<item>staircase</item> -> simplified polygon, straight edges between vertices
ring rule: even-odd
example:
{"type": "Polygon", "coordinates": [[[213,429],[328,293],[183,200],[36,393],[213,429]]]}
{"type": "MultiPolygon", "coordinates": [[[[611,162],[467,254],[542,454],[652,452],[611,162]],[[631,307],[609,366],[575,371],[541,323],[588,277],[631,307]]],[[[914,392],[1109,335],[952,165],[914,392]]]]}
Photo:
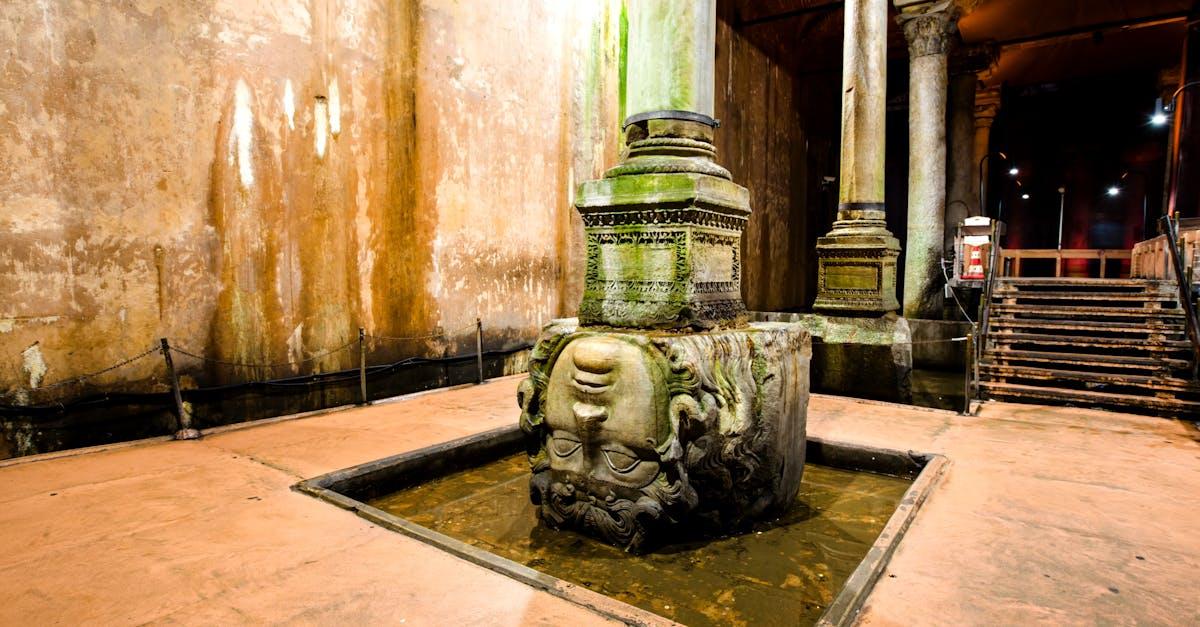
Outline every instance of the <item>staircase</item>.
{"type": "Polygon", "coordinates": [[[1044,403],[1048,401],[1190,417],[1200,416],[1200,385],[1192,379],[1192,347],[1187,335],[1185,312],[1179,305],[1179,293],[1174,282],[1138,279],[1022,278],[997,278],[993,288],[985,348],[979,366],[979,390],[987,398],[1044,403]]]}

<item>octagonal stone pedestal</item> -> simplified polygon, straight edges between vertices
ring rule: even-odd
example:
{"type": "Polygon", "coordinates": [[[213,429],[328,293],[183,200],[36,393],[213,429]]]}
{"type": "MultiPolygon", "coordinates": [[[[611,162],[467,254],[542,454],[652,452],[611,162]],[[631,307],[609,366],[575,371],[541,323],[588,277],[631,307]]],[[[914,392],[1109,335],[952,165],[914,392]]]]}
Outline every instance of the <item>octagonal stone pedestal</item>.
{"type": "Polygon", "coordinates": [[[579,313],[582,324],[632,328],[710,328],[716,325],[735,326],[746,320],[740,292],[740,238],[750,212],[748,190],[719,175],[724,170],[704,160],[662,161],[675,168],[692,167],[702,172],[639,172],[637,168],[653,168],[657,164],[644,157],[613,169],[606,178],[581,184],[576,204],[585,225],[587,252],[585,289],[579,313]]]}
{"type": "Polygon", "coordinates": [[[531,356],[530,378],[522,383],[518,393],[532,470],[531,495],[542,521],[550,527],[575,529],[637,552],[659,543],[665,530],[681,523],[724,532],[789,506],[796,497],[803,469],[811,339],[799,324],[762,322],[736,329],[687,334],[646,331],[615,331],[581,327],[572,319],[553,322],[545,328],[531,356]]]}

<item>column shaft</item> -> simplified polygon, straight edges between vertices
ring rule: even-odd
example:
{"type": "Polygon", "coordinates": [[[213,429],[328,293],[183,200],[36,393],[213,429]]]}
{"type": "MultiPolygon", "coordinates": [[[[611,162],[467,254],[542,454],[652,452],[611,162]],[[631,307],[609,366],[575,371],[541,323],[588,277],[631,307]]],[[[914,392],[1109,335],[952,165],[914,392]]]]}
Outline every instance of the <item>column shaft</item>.
{"type": "Polygon", "coordinates": [[[626,111],[629,116],[663,110],[688,111],[710,117],[714,114],[714,80],[716,9],[716,0],[628,0],[628,15],[629,19],[626,111]]]}
{"type": "MultiPolygon", "coordinates": [[[[869,203],[878,204],[881,220],[883,211],[886,124],[887,0],[846,0],[843,63],[843,91],[839,203],[843,205],[869,203]]],[[[839,215],[839,219],[851,219],[854,215],[839,215]]]]}
{"type": "Polygon", "coordinates": [[[948,1],[904,6],[900,18],[909,46],[910,64],[909,121],[908,223],[905,262],[904,317],[933,319],[941,317],[943,276],[940,264],[943,246],[946,192],[946,149],[947,45],[952,6],[948,1]]]}
{"type": "Polygon", "coordinates": [[[886,228],[884,194],[886,87],[887,0],[846,0],[843,69],[841,160],[838,215],[831,232],[817,241],[818,293],[813,309],[823,312],[862,315],[879,315],[899,309],[896,297],[896,259],[899,253],[899,243],[886,228]]]}

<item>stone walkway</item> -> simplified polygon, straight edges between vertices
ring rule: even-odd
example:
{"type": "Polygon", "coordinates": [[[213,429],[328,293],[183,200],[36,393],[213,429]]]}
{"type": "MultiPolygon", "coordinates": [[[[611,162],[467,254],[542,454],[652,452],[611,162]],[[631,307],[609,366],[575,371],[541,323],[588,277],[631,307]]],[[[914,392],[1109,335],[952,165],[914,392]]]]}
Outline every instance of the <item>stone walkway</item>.
{"type": "MultiPolygon", "coordinates": [[[[604,621],[579,607],[457,559],[288,488],[302,478],[512,423],[518,414],[514,399],[518,377],[424,396],[215,434],[195,442],[161,442],[0,466],[0,624],[254,623],[463,625],[590,624],[604,621]]],[[[978,417],[814,395],[810,408],[810,434],[828,439],[947,454],[954,464],[911,528],[863,613],[866,624],[1200,624],[1200,505],[1200,433],[1190,425],[1159,419],[1068,408],[989,403],[978,417]]]]}

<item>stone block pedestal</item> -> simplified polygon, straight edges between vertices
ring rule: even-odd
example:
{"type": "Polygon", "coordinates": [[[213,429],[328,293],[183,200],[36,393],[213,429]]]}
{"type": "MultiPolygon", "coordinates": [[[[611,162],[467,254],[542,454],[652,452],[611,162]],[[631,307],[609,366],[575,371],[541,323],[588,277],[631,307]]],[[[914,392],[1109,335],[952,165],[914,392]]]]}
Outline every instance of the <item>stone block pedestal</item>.
{"type": "Polygon", "coordinates": [[[870,318],[831,316],[819,314],[795,314],[754,312],[751,319],[790,322],[800,325],[812,335],[814,348],[811,369],[812,391],[891,402],[912,403],[911,379],[913,359],[911,331],[907,320],[894,314],[870,318]]]}
{"type": "Polygon", "coordinates": [[[882,210],[867,212],[871,219],[859,219],[857,212],[849,211],[851,219],[835,222],[833,232],[818,239],[816,249],[818,260],[818,275],[817,298],[813,305],[814,309],[834,315],[872,313],[877,315],[896,310],[899,305],[896,298],[897,261],[900,250],[899,242],[883,226],[882,210]]]}
{"type": "Polygon", "coordinates": [[[582,324],[627,328],[663,329],[708,328],[740,325],[747,318],[740,291],[740,238],[750,214],[748,190],[732,182],[726,170],[709,161],[711,129],[703,125],[653,122],[629,127],[628,135],[674,132],[692,137],[653,136],[629,142],[630,158],[607,173],[606,178],[582,183],[575,202],[585,226],[587,253],[584,296],[578,313],[582,324]],[[641,153],[664,150],[677,144],[689,157],[641,153]]]}

